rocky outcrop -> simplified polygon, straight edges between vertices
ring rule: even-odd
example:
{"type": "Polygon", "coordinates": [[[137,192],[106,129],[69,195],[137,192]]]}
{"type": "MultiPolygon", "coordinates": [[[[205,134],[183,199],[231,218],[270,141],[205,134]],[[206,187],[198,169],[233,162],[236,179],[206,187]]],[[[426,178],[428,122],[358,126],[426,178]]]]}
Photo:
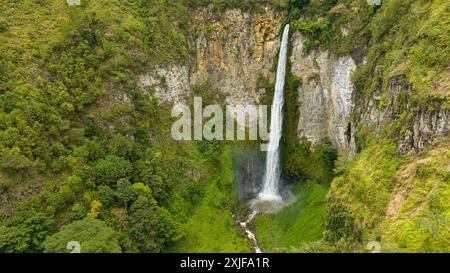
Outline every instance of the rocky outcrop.
{"type": "Polygon", "coordinates": [[[282,15],[267,7],[264,12],[258,13],[243,12],[237,9],[227,11],[220,16],[208,8],[204,8],[193,13],[191,20],[194,27],[189,39],[189,50],[191,54],[188,64],[157,68],[140,77],[140,84],[142,88],[154,87],[156,95],[161,102],[176,102],[181,101],[191,92],[193,85],[209,82],[227,97],[227,104],[254,104],[259,101],[260,95],[264,93],[264,89],[258,88],[258,81],[262,76],[273,81],[275,73],[272,69],[278,51],[279,43],[278,34],[281,27],[282,15]]]}
{"type": "Polygon", "coordinates": [[[291,72],[303,80],[298,90],[299,113],[298,132],[298,137],[301,138],[305,137],[314,144],[318,143],[325,138],[329,138],[335,146],[341,150],[345,150],[350,152],[354,151],[355,147],[353,134],[354,130],[351,122],[350,115],[353,107],[352,100],[352,95],[353,89],[350,78],[352,71],[357,67],[351,56],[338,57],[334,56],[326,51],[316,50],[305,56],[303,52],[304,37],[299,33],[295,33],[292,38],[292,52],[291,59],[292,65],[291,72]]]}
{"type": "Polygon", "coordinates": [[[230,10],[218,18],[211,10],[205,9],[196,14],[193,19],[193,24],[201,26],[200,35],[192,38],[191,46],[195,53],[191,61],[191,79],[193,84],[204,82],[208,80],[212,81],[222,92],[228,96],[228,103],[235,104],[257,103],[261,94],[265,90],[257,90],[257,81],[261,76],[266,77],[273,81],[275,73],[272,69],[279,46],[278,34],[281,27],[281,15],[266,7],[265,12],[254,14],[237,10],[230,10]]]}
{"type": "Polygon", "coordinates": [[[306,138],[315,144],[325,137],[329,138],[338,149],[352,153],[356,150],[354,135],[356,126],[361,125],[374,131],[375,135],[379,136],[404,113],[410,113],[411,117],[403,124],[400,132],[398,149],[400,153],[406,153],[412,150],[420,151],[434,142],[437,138],[448,137],[450,125],[450,111],[437,99],[429,98],[426,107],[417,107],[410,101],[411,87],[404,76],[397,76],[390,79],[386,98],[382,98],[380,91],[375,93],[370,100],[362,101],[353,93],[353,86],[351,82],[351,73],[356,67],[355,62],[351,56],[336,57],[326,51],[316,50],[305,56],[303,52],[304,39],[300,33],[295,33],[292,38],[293,48],[291,58],[292,65],[291,72],[302,79],[302,84],[298,89],[299,114],[298,133],[299,138],[306,138]]]}
{"type": "Polygon", "coordinates": [[[450,111],[447,109],[440,109],[441,105],[435,102],[429,102],[435,104],[435,110],[420,110],[415,116],[409,127],[399,143],[399,152],[406,152],[412,149],[421,150],[433,143],[437,139],[449,136],[450,120],[450,111]]]}
{"type": "Polygon", "coordinates": [[[450,125],[450,111],[442,106],[442,103],[437,99],[430,97],[426,107],[416,107],[410,102],[411,86],[403,75],[399,75],[390,79],[385,101],[381,104],[382,98],[380,92],[376,92],[368,102],[361,102],[357,103],[358,120],[368,127],[374,128],[376,135],[380,135],[387,127],[398,119],[402,113],[410,113],[411,117],[402,124],[402,130],[399,136],[399,144],[398,149],[400,153],[406,153],[412,150],[420,151],[434,142],[437,138],[448,137],[450,125]]]}
{"type": "Polygon", "coordinates": [[[187,66],[174,66],[167,67],[157,67],[152,71],[146,74],[140,76],[139,83],[142,89],[150,89],[154,88],[155,95],[159,100],[161,102],[173,102],[177,103],[182,101],[184,97],[190,94],[190,88],[189,71],[187,66]]]}

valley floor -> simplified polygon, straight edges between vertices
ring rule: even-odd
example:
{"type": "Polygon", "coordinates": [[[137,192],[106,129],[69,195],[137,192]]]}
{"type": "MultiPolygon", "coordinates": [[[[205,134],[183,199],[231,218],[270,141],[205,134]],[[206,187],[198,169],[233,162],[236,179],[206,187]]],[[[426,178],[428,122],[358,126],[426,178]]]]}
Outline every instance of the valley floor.
{"type": "MultiPolygon", "coordinates": [[[[222,171],[214,181],[206,186],[201,204],[194,209],[191,216],[184,226],[186,236],[166,251],[170,252],[251,252],[250,243],[240,231],[235,222],[231,213],[230,205],[234,202],[234,190],[229,190],[233,183],[231,158],[227,150],[222,157],[222,171]],[[229,188],[226,190],[222,190],[223,185],[229,188]]],[[[328,186],[321,185],[310,181],[297,183],[293,189],[293,195],[291,203],[275,214],[267,215],[259,215],[252,224],[251,228],[256,231],[257,239],[264,252],[276,252],[292,250],[299,247],[308,242],[320,240],[322,236],[326,210],[326,197],[328,190],[328,186]]]]}
{"type": "Polygon", "coordinates": [[[234,197],[231,155],[228,150],[225,150],[221,160],[221,171],[214,180],[205,187],[203,200],[194,210],[191,216],[184,226],[185,233],[185,237],[174,246],[167,250],[167,252],[186,252],[209,253],[249,252],[251,252],[249,243],[244,236],[240,236],[237,232],[237,228],[231,213],[230,204],[233,204],[234,197]]]}
{"type": "Polygon", "coordinates": [[[329,187],[308,181],[304,183],[298,183],[293,190],[293,202],[274,215],[262,215],[256,219],[256,232],[258,241],[264,251],[271,252],[287,251],[301,246],[305,243],[322,239],[323,228],[326,211],[326,198],[329,187]]]}

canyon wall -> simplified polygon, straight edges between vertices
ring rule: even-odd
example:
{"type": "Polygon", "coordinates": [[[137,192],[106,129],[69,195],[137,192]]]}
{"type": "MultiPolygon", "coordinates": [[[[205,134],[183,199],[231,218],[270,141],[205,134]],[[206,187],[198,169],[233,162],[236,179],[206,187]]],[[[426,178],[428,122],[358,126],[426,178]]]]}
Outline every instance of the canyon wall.
{"type": "Polygon", "coordinates": [[[356,103],[355,118],[357,122],[374,129],[376,135],[379,135],[403,113],[409,113],[412,115],[408,121],[402,125],[402,130],[399,136],[398,152],[402,153],[406,153],[413,150],[420,151],[432,144],[436,140],[444,137],[448,137],[450,125],[450,111],[444,108],[442,100],[436,98],[430,97],[427,102],[427,107],[422,107],[418,109],[410,102],[411,89],[410,85],[402,75],[393,77],[389,81],[389,86],[385,103],[381,103],[382,98],[379,91],[374,94],[369,100],[356,103]]]}
{"type": "Polygon", "coordinates": [[[208,80],[215,84],[228,98],[226,103],[237,104],[258,103],[260,97],[265,89],[258,89],[258,81],[261,77],[265,77],[274,82],[275,74],[274,65],[280,44],[278,34],[280,30],[282,15],[266,7],[266,12],[254,14],[237,10],[230,10],[218,18],[214,13],[207,9],[202,10],[193,17],[193,24],[200,26],[200,35],[192,37],[191,46],[194,51],[191,61],[190,68],[192,84],[198,84],[208,80]]]}
{"type": "Polygon", "coordinates": [[[350,115],[353,108],[352,97],[353,89],[350,78],[352,71],[357,67],[351,56],[338,57],[334,56],[326,51],[316,50],[305,56],[303,53],[304,43],[304,38],[300,33],[295,32],[292,38],[292,51],[291,60],[292,66],[291,70],[292,74],[300,78],[302,83],[298,89],[299,116],[298,127],[298,137],[307,139],[314,144],[316,144],[327,137],[337,148],[350,152],[355,151],[354,134],[354,129],[352,125],[350,115]]]}
{"type": "Polygon", "coordinates": [[[260,13],[243,12],[236,9],[227,11],[220,16],[208,8],[204,8],[194,13],[191,19],[193,28],[189,38],[189,49],[190,55],[188,63],[184,65],[176,65],[157,68],[141,76],[140,83],[143,88],[154,87],[156,95],[161,102],[176,102],[183,101],[195,85],[208,82],[226,97],[229,104],[257,104],[261,95],[266,91],[262,88],[258,88],[258,80],[264,77],[273,82],[275,73],[273,69],[279,46],[278,34],[280,30],[282,15],[269,8],[260,13]]]}
{"type": "MultiPolygon", "coordinates": [[[[140,77],[141,88],[153,88],[160,102],[174,103],[183,101],[192,94],[193,87],[207,82],[225,97],[228,104],[257,104],[265,91],[264,86],[260,86],[261,78],[273,83],[276,72],[275,67],[279,45],[279,35],[282,25],[283,15],[270,8],[258,13],[244,12],[236,9],[227,11],[220,15],[207,8],[195,11],[191,17],[192,31],[189,37],[189,60],[183,64],[156,67],[140,77]]],[[[362,60],[356,60],[350,55],[337,57],[325,50],[315,50],[305,55],[303,51],[305,38],[298,32],[292,32],[290,40],[292,52],[290,57],[292,74],[300,78],[302,83],[298,88],[298,122],[297,135],[299,139],[305,138],[315,144],[327,138],[340,150],[352,154],[356,152],[355,137],[355,128],[362,124],[373,129],[376,135],[381,135],[385,128],[395,121],[405,107],[411,107],[406,100],[400,103],[401,98],[407,98],[412,88],[399,76],[391,79],[388,94],[388,106],[380,107],[380,98],[376,93],[370,100],[358,101],[351,80],[351,74],[362,60]]],[[[430,100],[431,110],[424,109],[417,111],[409,124],[405,124],[399,142],[399,151],[421,150],[438,138],[448,136],[449,127],[449,109],[441,109],[438,101],[430,100]]]]}
{"type": "Polygon", "coordinates": [[[408,113],[413,116],[405,123],[401,125],[402,129],[398,138],[398,153],[406,153],[412,151],[420,151],[441,138],[448,137],[450,125],[450,111],[443,106],[442,100],[430,97],[427,103],[427,107],[417,107],[410,100],[411,87],[403,75],[392,77],[389,81],[386,106],[381,106],[381,91],[377,91],[369,100],[360,100],[358,90],[354,90],[351,80],[351,74],[357,67],[356,61],[351,55],[337,57],[324,50],[314,50],[306,56],[303,51],[304,45],[304,38],[299,32],[292,34],[291,72],[301,79],[302,84],[298,88],[298,102],[299,106],[298,137],[307,139],[315,144],[325,138],[329,139],[338,149],[352,154],[356,151],[355,136],[355,129],[359,126],[370,128],[378,138],[389,126],[396,122],[402,113],[408,113]]]}

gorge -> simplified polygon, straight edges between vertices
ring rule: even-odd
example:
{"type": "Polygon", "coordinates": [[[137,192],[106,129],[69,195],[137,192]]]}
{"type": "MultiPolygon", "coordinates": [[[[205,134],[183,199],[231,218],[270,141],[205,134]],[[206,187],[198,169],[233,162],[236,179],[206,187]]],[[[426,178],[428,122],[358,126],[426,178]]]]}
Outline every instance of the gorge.
{"type": "Polygon", "coordinates": [[[450,155],[449,151],[449,2],[442,0],[386,0],[379,6],[368,5],[366,0],[284,1],[179,0],[167,1],[100,1],[85,1],[79,6],[69,6],[63,1],[6,3],[0,13],[0,252],[66,252],[66,238],[81,242],[81,252],[366,252],[367,242],[379,242],[382,252],[449,252],[450,155]],[[194,108],[196,97],[201,97],[204,105],[271,105],[268,153],[259,150],[261,141],[250,140],[233,141],[189,139],[181,140],[171,138],[172,107],[178,103],[194,108]]]}
{"type": "MultiPolygon", "coordinates": [[[[357,94],[351,75],[359,68],[367,66],[368,59],[358,49],[346,54],[334,53],[334,49],[318,48],[308,52],[308,33],[293,30],[289,44],[290,48],[288,55],[288,80],[291,81],[297,77],[301,83],[296,87],[288,86],[287,95],[288,106],[293,106],[298,101],[295,111],[285,112],[294,120],[289,126],[299,140],[306,138],[313,145],[320,145],[325,137],[338,149],[342,156],[351,158],[360,152],[366,130],[372,130],[376,137],[381,137],[391,121],[402,112],[399,99],[410,87],[393,79],[387,88],[388,102],[386,106],[380,103],[380,95],[362,97],[357,94]]],[[[213,21],[209,38],[196,38],[194,44],[197,51],[188,70],[193,75],[189,77],[191,82],[206,78],[218,87],[218,91],[227,94],[227,103],[250,104],[263,102],[267,88],[254,80],[259,79],[271,81],[276,80],[275,64],[277,49],[281,47],[281,34],[278,38],[273,34],[282,32],[282,15],[270,8],[266,8],[264,12],[253,14],[234,10],[226,11],[224,16],[213,21]]],[[[282,211],[272,216],[255,217],[252,212],[239,223],[245,223],[244,236],[248,236],[255,246],[265,251],[271,251],[274,247],[287,245],[283,237],[306,241],[322,237],[309,235],[308,229],[317,229],[317,226],[326,221],[337,221],[323,212],[319,196],[325,199],[326,186],[322,188],[307,184],[297,191],[294,187],[294,203],[282,211]],[[295,221],[291,215],[296,215],[305,208],[295,221]],[[308,202],[314,209],[309,213],[308,202]],[[279,236],[277,229],[283,230],[279,236]],[[320,220],[328,216],[329,220],[320,220]],[[306,221],[314,224],[308,225],[306,221]]],[[[420,121],[407,121],[404,128],[411,127],[406,141],[400,139],[393,153],[419,152],[418,144],[413,144],[412,140],[424,136],[436,139],[441,147],[446,147],[445,140],[448,135],[448,110],[443,110],[439,107],[424,116],[436,116],[420,126],[420,121]]],[[[263,172],[261,167],[256,166],[258,159],[253,158],[241,163],[253,166],[247,171],[256,173],[245,175],[237,183],[250,183],[238,187],[240,196],[248,196],[249,200],[259,195],[255,188],[267,179],[257,173],[263,172]]],[[[405,206],[407,197],[402,194],[402,202],[390,201],[385,198],[379,201],[368,201],[381,207],[390,202],[405,206]]],[[[369,226],[379,221],[385,225],[401,221],[390,216],[385,220],[369,220],[369,226]]],[[[318,177],[323,181],[330,179],[316,174],[313,166],[302,172],[310,177],[318,177]]],[[[385,243],[392,246],[390,234],[384,232],[383,235],[368,235],[377,237],[388,238],[385,243]]],[[[370,177],[380,170],[370,168],[362,175],[370,177]]],[[[200,14],[208,20],[215,17],[203,9],[200,14]]],[[[348,25],[339,30],[344,37],[348,37],[348,25]]],[[[379,177],[382,181],[388,177],[397,176],[392,170],[385,178],[379,177]]],[[[284,151],[283,159],[295,162],[295,158],[286,156],[284,151]]],[[[329,211],[338,216],[331,201],[329,211]]],[[[367,208],[371,204],[362,202],[360,205],[367,208]]],[[[392,168],[396,168],[397,162],[391,161],[392,168]]],[[[367,192],[364,196],[370,200],[371,193],[367,192]]],[[[284,142],[289,135],[284,131],[284,142]]],[[[360,160],[370,161],[363,155],[360,160]]],[[[392,198],[396,199],[399,195],[393,193],[392,198]]],[[[398,186],[398,191],[403,192],[402,186],[398,186]]],[[[335,195],[331,194],[329,199],[333,200],[335,195]]],[[[377,217],[384,217],[377,213],[373,213],[377,217]]],[[[266,157],[266,163],[273,162],[266,157]]],[[[366,216],[356,216],[366,220],[366,216]]]]}

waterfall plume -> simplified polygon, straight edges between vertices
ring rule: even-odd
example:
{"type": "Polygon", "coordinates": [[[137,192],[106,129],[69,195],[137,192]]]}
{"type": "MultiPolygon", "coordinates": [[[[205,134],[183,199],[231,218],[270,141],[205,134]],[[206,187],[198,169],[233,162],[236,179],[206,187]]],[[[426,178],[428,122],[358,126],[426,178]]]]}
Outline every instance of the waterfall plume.
{"type": "Polygon", "coordinates": [[[274,96],[271,111],[271,115],[270,132],[268,150],[267,154],[265,175],[261,191],[258,195],[258,199],[261,201],[277,202],[281,201],[280,191],[279,186],[281,177],[280,154],[280,141],[282,133],[283,116],[284,92],[285,76],[289,28],[289,24],[284,28],[279,55],[274,96]]]}

